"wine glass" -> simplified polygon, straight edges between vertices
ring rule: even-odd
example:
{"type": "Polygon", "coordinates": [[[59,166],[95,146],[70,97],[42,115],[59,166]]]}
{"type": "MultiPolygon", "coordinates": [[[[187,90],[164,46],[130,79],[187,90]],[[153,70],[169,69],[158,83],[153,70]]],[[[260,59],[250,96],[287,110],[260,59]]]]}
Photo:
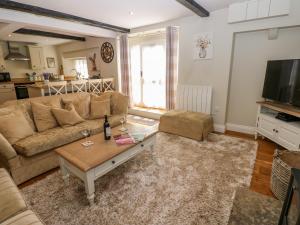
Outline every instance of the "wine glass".
{"type": "Polygon", "coordinates": [[[88,142],[88,138],[90,135],[91,131],[88,129],[84,129],[86,130],[81,131],[81,134],[85,137],[85,141],[84,144],[87,144],[88,142]]]}
{"type": "Polygon", "coordinates": [[[121,124],[121,128],[119,130],[123,132],[127,131],[127,128],[123,125],[126,124],[126,115],[123,115],[120,120],[121,124]]]}

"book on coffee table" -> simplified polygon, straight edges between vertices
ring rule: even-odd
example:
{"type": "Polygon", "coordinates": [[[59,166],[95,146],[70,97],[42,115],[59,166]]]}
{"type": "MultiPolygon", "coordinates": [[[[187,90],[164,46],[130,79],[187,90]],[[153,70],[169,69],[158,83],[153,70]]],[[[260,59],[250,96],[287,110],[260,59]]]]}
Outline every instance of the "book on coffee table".
{"type": "Polygon", "coordinates": [[[133,133],[131,134],[122,134],[114,135],[113,137],[117,145],[123,145],[136,143],[140,142],[144,140],[145,134],[141,133],[133,133]]]}

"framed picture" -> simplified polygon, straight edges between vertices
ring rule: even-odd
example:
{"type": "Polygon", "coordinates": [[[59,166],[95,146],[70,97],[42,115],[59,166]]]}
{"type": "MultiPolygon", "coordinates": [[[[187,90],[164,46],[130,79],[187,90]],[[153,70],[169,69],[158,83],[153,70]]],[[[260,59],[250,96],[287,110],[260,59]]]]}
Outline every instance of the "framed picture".
{"type": "Polygon", "coordinates": [[[47,57],[46,60],[47,60],[47,64],[48,68],[55,68],[55,58],[51,57],[47,57]]]}
{"type": "Polygon", "coordinates": [[[194,36],[194,44],[193,42],[194,50],[194,59],[197,60],[212,59],[213,57],[213,33],[211,32],[203,32],[205,33],[198,34],[194,36]]]}

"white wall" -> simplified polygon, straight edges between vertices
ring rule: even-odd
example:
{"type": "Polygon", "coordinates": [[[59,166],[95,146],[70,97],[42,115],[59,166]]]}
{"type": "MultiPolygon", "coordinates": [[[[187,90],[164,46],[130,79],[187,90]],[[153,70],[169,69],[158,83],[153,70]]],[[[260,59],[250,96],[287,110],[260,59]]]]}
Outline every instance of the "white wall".
{"type": "MultiPolygon", "coordinates": [[[[64,70],[65,74],[70,75],[72,69],[74,68],[72,64],[70,64],[70,60],[64,58],[63,56],[67,54],[71,55],[74,54],[74,56],[77,54],[87,57],[91,56],[95,51],[97,54],[96,63],[98,71],[99,70],[102,77],[114,77],[117,83],[118,72],[117,59],[116,38],[101,38],[87,37],[85,42],[79,42],[75,41],[57,46],[58,53],[60,56],[59,62],[64,64],[64,70]],[[114,58],[111,63],[105,63],[102,59],[100,55],[100,51],[101,47],[104,42],[110,42],[114,49],[114,58]]],[[[87,60],[88,64],[89,72],[90,72],[91,65],[89,60],[87,60]]]]}
{"type": "Polygon", "coordinates": [[[288,28],[280,29],[278,38],[275,40],[268,40],[268,31],[266,30],[236,34],[235,38],[234,51],[230,89],[229,101],[227,117],[227,123],[253,127],[255,126],[257,108],[256,101],[261,99],[265,76],[267,61],[270,60],[300,58],[300,27],[294,27],[292,28],[288,28]]]}
{"type": "MultiPolygon", "coordinates": [[[[55,46],[43,46],[43,47],[45,66],[47,68],[41,71],[35,71],[31,69],[30,61],[11,61],[7,60],[5,61],[6,69],[5,71],[10,72],[12,78],[25,78],[27,73],[37,72],[38,75],[44,72],[47,72],[57,74],[59,70],[58,59],[55,46]],[[51,57],[55,58],[56,66],[55,68],[48,68],[47,64],[46,57],[51,57]]],[[[20,52],[24,55],[27,55],[29,58],[29,53],[27,48],[24,44],[12,43],[11,42],[11,47],[18,47],[20,52]]],[[[7,42],[1,41],[0,42],[0,46],[3,50],[3,56],[5,57],[8,53],[7,42]]]]}
{"type": "Polygon", "coordinates": [[[214,89],[213,109],[215,114],[214,117],[215,123],[218,124],[220,129],[225,128],[227,107],[229,82],[231,67],[231,60],[232,54],[234,33],[238,32],[258,30],[274,27],[282,27],[300,25],[300,0],[291,0],[291,11],[289,16],[277,17],[240,23],[234,24],[227,24],[228,13],[228,9],[224,9],[212,12],[209,18],[203,18],[196,16],[187,17],[159,24],[133,29],[132,32],[139,32],[148,30],[161,28],[169,25],[180,26],[180,34],[179,43],[180,47],[179,60],[179,83],[184,84],[204,84],[212,85],[214,89]],[[212,60],[198,61],[192,60],[193,50],[192,44],[194,35],[202,32],[206,32],[210,31],[214,33],[214,57],[212,60]]]}

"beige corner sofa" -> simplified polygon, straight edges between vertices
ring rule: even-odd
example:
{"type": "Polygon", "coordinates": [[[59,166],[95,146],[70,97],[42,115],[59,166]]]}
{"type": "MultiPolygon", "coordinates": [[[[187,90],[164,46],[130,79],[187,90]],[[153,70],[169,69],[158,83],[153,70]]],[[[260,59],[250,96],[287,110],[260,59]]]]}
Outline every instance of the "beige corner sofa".
{"type": "MultiPolygon", "coordinates": [[[[92,93],[76,93],[70,94],[32,98],[21,100],[9,101],[0,106],[0,121],[2,116],[11,111],[18,110],[23,112],[28,122],[34,131],[31,135],[12,143],[6,140],[5,135],[0,133],[0,167],[6,168],[10,173],[14,181],[17,185],[54,168],[58,167],[58,162],[56,154],[53,150],[58,147],[75,141],[84,137],[80,132],[86,129],[90,129],[92,134],[95,134],[103,131],[103,118],[99,118],[92,116],[91,103],[91,99],[95,98],[92,93]],[[64,126],[58,125],[49,129],[43,127],[43,131],[38,131],[37,122],[33,113],[32,106],[35,103],[63,109],[68,102],[71,102],[77,112],[83,120],[75,125],[64,126]]],[[[116,92],[105,92],[99,96],[109,100],[111,116],[109,118],[110,125],[113,127],[119,125],[121,117],[128,112],[128,97],[116,92]]],[[[51,115],[45,113],[41,115],[43,120],[49,123],[51,115]]],[[[22,127],[15,126],[16,132],[22,132],[22,127]]]]}
{"type": "Polygon", "coordinates": [[[0,225],[43,225],[43,224],[36,214],[27,208],[27,206],[21,194],[6,170],[4,169],[0,169],[0,221],[0,225]]]}

